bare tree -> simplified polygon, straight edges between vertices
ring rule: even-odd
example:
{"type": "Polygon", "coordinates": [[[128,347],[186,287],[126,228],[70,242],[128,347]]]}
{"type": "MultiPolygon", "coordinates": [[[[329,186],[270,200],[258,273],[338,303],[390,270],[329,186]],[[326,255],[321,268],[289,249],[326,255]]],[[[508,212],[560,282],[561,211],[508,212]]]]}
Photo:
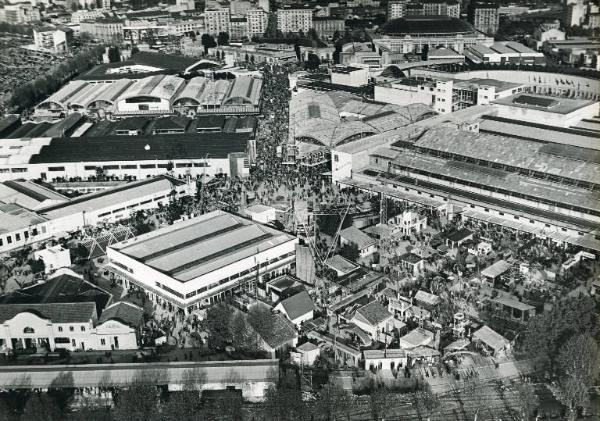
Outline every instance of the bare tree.
{"type": "Polygon", "coordinates": [[[350,397],[346,391],[338,386],[331,384],[326,384],[318,393],[315,408],[319,419],[323,419],[327,421],[331,421],[336,420],[338,414],[343,413],[348,417],[350,412],[348,410],[351,405],[350,397]]]}
{"type": "Polygon", "coordinates": [[[518,414],[519,418],[525,420],[529,420],[533,415],[538,405],[538,399],[535,393],[533,385],[529,383],[521,383],[516,386],[516,394],[517,392],[516,401],[518,414]]]}
{"type": "Polygon", "coordinates": [[[597,379],[600,368],[598,345],[595,340],[591,336],[584,334],[572,336],[561,348],[557,360],[557,362],[561,375],[559,382],[559,389],[558,398],[569,410],[569,419],[575,420],[577,416],[577,408],[586,407],[589,403],[589,391],[591,387],[597,379]]]}

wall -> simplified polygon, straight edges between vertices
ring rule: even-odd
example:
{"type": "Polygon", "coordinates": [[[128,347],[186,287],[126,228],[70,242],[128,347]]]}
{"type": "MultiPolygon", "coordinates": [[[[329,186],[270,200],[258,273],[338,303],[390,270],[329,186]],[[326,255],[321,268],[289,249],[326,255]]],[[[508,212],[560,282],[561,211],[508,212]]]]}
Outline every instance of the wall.
{"type": "Polygon", "coordinates": [[[596,103],[580,108],[570,113],[566,114],[555,113],[551,111],[540,110],[499,104],[493,104],[498,111],[497,116],[507,118],[552,126],[567,127],[575,125],[582,119],[591,119],[598,115],[600,103],[596,103]]]}
{"type": "Polygon", "coordinates": [[[580,94],[591,95],[597,96],[600,91],[600,80],[580,76],[576,76],[554,73],[541,72],[520,70],[521,71],[507,70],[476,70],[464,72],[450,73],[436,71],[425,69],[410,69],[411,76],[421,75],[422,76],[428,76],[433,78],[448,77],[464,80],[475,78],[483,78],[494,79],[506,82],[522,84],[534,87],[536,93],[551,92],[557,94],[566,93],[567,90],[576,91],[580,94]]]}
{"type": "Polygon", "coordinates": [[[162,175],[167,173],[166,165],[170,162],[175,166],[171,172],[175,177],[189,175],[195,177],[205,174],[211,176],[218,174],[230,174],[231,167],[229,158],[223,158],[195,159],[191,158],[185,160],[181,159],[175,160],[147,160],[125,161],[95,162],[74,162],[35,164],[0,164],[0,178],[0,182],[22,178],[29,179],[43,178],[50,181],[54,178],[61,177],[67,178],[78,177],[85,179],[91,176],[96,176],[96,167],[111,166],[119,166],[119,169],[105,169],[105,175],[122,178],[126,176],[134,176],[138,179],[144,179],[150,176],[162,175]],[[8,169],[15,168],[25,168],[23,172],[1,171],[4,168],[8,169]],[[49,167],[64,168],[58,171],[48,171],[49,167]],[[154,166],[151,168],[142,168],[142,166],[154,166]],[[128,168],[128,166],[135,166],[135,168],[128,168]],[[193,167],[187,167],[190,163],[193,167]],[[204,167],[205,162],[208,166],[204,167]]]}
{"type": "Polygon", "coordinates": [[[417,103],[422,103],[430,106],[433,102],[434,93],[428,90],[400,89],[392,87],[382,86],[375,85],[375,101],[385,102],[402,106],[405,106],[417,103]]]}
{"type": "Polygon", "coordinates": [[[108,320],[96,327],[94,341],[96,345],[94,349],[99,350],[126,349],[138,349],[136,330],[116,320],[108,320]],[[118,341],[118,347],[115,341],[115,336],[118,341]],[[104,344],[102,344],[102,340],[104,340],[104,344]]]}

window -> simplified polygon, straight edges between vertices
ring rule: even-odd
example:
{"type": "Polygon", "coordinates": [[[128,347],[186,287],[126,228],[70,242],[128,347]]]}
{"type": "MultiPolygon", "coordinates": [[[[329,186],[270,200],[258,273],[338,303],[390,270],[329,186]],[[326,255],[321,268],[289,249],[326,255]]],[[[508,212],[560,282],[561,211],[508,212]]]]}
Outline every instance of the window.
{"type": "Polygon", "coordinates": [[[96,170],[96,166],[90,165],[83,166],[85,167],[83,168],[87,171],[94,171],[96,170]]]}
{"type": "Polygon", "coordinates": [[[121,169],[137,169],[137,165],[121,165],[121,169]]]}
{"type": "Polygon", "coordinates": [[[29,234],[26,230],[24,233],[24,238],[27,240],[29,238],[29,234]]]}
{"type": "Polygon", "coordinates": [[[143,169],[149,169],[153,168],[152,169],[156,168],[156,164],[140,164],[140,168],[143,169]]]}
{"type": "Polygon", "coordinates": [[[0,237],[0,247],[3,246],[3,241],[0,237]]]}
{"type": "Polygon", "coordinates": [[[504,212],[499,212],[500,217],[501,216],[504,216],[504,212]]]}
{"type": "Polygon", "coordinates": [[[63,166],[57,166],[53,167],[48,167],[48,171],[51,172],[61,171],[65,171],[65,167],[63,166]]]}
{"type": "Polygon", "coordinates": [[[59,332],[62,332],[63,331],[63,327],[61,326],[59,326],[58,329],[59,332]]]}
{"type": "Polygon", "coordinates": [[[339,162],[339,156],[336,154],[334,154],[334,162],[339,162]]]}
{"type": "Polygon", "coordinates": [[[177,163],[176,166],[176,168],[183,168],[192,167],[192,164],[190,163],[177,163]]]}
{"type": "Polygon", "coordinates": [[[26,327],[23,329],[23,333],[26,334],[34,334],[35,332],[36,331],[32,328],[30,327],[26,327]]]}
{"type": "Polygon", "coordinates": [[[63,337],[56,337],[54,340],[55,343],[58,344],[66,344],[70,343],[70,342],[69,338],[63,337]]]}
{"type": "Polygon", "coordinates": [[[27,172],[27,169],[25,168],[12,168],[11,171],[13,173],[23,173],[27,172]]]}
{"type": "Polygon", "coordinates": [[[80,328],[82,332],[85,332],[86,330],[85,326],[81,326],[80,328]]]}
{"type": "Polygon", "coordinates": [[[517,220],[519,220],[519,217],[516,215],[514,215],[514,219],[517,220]]]}
{"type": "Polygon", "coordinates": [[[72,333],[74,330],[74,326],[70,326],[69,329],[72,333]]]}
{"type": "Polygon", "coordinates": [[[7,236],[7,243],[10,244],[12,243],[12,239],[11,236],[7,236]]]}
{"type": "Polygon", "coordinates": [[[102,346],[106,345],[106,343],[105,339],[102,338],[100,341],[102,346]]]}
{"type": "Polygon", "coordinates": [[[118,170],[119,168],[119,166],[117,165],[106,165],[102,167],[105,170],[118,170]]]}
{"type": "Polygon", "coordinates": [[[21,239],[21,237],[19,233],[16,233],[15,236],[15,241],[20,241],[21,239]]]}
{"type": "Polygon", "coordinates": [[[485,213],[486,212],[489,212],[489,208],[484,208],[485,213]]]}

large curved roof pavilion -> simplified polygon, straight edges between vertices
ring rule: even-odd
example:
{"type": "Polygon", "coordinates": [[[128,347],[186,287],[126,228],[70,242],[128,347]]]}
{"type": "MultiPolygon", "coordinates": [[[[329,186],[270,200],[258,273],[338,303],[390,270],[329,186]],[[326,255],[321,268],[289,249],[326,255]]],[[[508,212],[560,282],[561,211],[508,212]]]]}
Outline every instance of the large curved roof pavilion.
{"type": "Polygon", "coordinates": [[[469,23],[460,19],[443,16],[410,16],[404,18],[394,19],[389,21],[383,25],[381,30],[384,35],[395,37],[402,37],[406,36],[417,37],[444,36],[469,35],[474,35],[478,32],[469,23]]]}
{"type": "Polygon", "coordinates": [[[199,104],[201,95],[206,88],[209,82],[209,80],[203,77],[195,77],[190,79],[184,88],[178,94],[173,101],[173,106],[191,105],[195,106],[199,104]]]}
{"type": "Polygon", "coordinates": [[[38,108],[42,109],[66,111],[72,97],[76,95],[80,91],[85,89],[89,86],[87,82],[79,80],[76,80],[69,83],[64,87],[50,96],[50,97],[38,105],[38,108]]]}
{"type": "Polygon", "coordinates": [[[223,105],[250,105],[259,106],[260,96],[262,83],[261,79],[246,76],[244,77],[239,77],[233,80],[231,88],[223,102],[223,105]]]}
{"type": "Polygon", "coordinates": [[[409,106],[401,107],[396,105],[362,101],[358,97],[336,102],[338,98],[330,93],[325,93],[313,91],[305,91],[293,97],[290,103],[289,121],[290,125],[290,141],[315,144],[331,148],[369,136],[388,131],[417,121],[432,111],[426,104],[413,104],[409,106]]]}
{"type": "Polygon", "coordinates": [[[171,75],[158,75],[148,77],[138,80],[128,87],[126,91],[119,97],[119,101],[131,101],[135,100],[140,101],[151,101],[154,99],[170,101],[174,98],[185,83],[184,79],[171,75]]]}
{"type": "Polygon", "coordinates": [[[93,100],[89,102],[88,109],[98,109],[102,108],[113,107],[118,98],[134,83],[132,80],[126,79],[121,79],[113,83],[107,84],[98,84],[105,87],[105,89],[99,92],[97,96],[93,100]]]}
{"type": "Polygon", "coordinates": [[[231,82],[227,80],[218,80],[214,81],[210,81],[202,92],[199,98],[199,103],[205,108],[219,108],[223,102],[229,91],[231,86],[231,82]]]}

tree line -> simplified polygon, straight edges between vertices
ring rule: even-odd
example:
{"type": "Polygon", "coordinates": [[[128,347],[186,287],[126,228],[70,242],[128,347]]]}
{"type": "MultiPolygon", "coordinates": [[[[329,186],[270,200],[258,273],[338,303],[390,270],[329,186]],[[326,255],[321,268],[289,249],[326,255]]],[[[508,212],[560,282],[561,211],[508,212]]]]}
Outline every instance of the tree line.
{"type": "Polygon", "coordinates": [[[56,67],[49,73],[39,76],[34,80],[22,86],[16,87],[10,101],[10,105],[18,112],[33,106],[60,88],[67,81],[96,65],[100,59],[104,51],[104,46],[100,46],[91,47],[77,54],[73,57],[68,59],[56,67]]]}

